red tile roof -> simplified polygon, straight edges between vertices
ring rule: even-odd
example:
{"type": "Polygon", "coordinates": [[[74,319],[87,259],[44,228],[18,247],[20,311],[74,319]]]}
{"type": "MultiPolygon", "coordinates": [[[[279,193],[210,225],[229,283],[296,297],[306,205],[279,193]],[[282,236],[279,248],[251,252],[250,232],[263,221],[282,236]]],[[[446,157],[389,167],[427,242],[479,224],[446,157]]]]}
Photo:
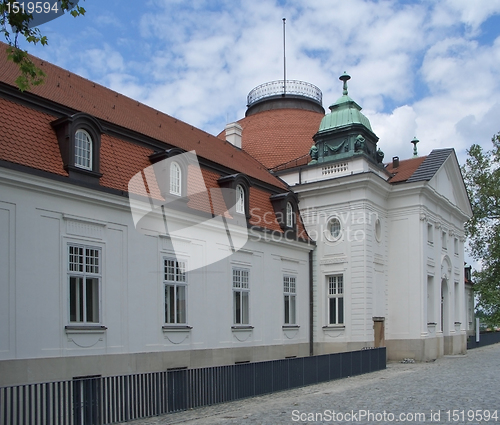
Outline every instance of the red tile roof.
{"type": "MultiPolygon", "coordinates": [[[[248,154],[236,148],[227,142],[221,142],[215,137],[201,130],[125,96],[40,59],[31,56],[34,63],[42,69],[46,75],[44,84],[31,88],[30,93],[75,110],[89,114],[99,119],[115,124],[188,151],[195,150],[198,156],[204,158],[272,185],[285,189],[286,185],[280,180],[273,176],[257,161],[248,154]]],[[[7,59],[6,44],[0,42],[0,81],[15,87],[15,80],[19,74],[17,66],[7,59]]]]}
{"type": "MultiPolygon", "coordinates": [[[[100,185],[127,192],[130,179],[139,171],[151,165],[148,156],[152,154],[153,150],[133,144],[105,134],[101,136],[101,145],[100,154],[101,160],[100,167],[100,171],[103,175],[100,180],[100,185]]],[[[156,193],[153,188],[149,188],[152,194],[160,195],[158,189],[156,193]]]]}
{"type": "Polygon", "coordinates": [[[273,172],[281,171],[292,168],[307,165],[311,160],[309,153],[298,158],[296,158],[287,162],[283,164],[281,164],[271,169],[269,169],[273,172]]]}
{"type": "MultiPolygon", "coordinates": [[[[318,131],[321,120],[324,116],[322,113],[300,109],[274,109],[256,113],[237,121],[243,127],[242,138],[242,148],[252,156],[270,169],[300,157],[307,155],[313,143],[312,137],[318,131]]],[[[218,137],[225,140],[225,132],[221,132],[218,137]]]]}
{"type": "MultiPolygon", "coordinates": [[[[221,176],[213,172],[203,168],[201,169],[203,180],[191,177],[195,175],[193,172],[188,173],[188,193],[189,199],[188,206],[197,210],[207,212],[214,215],[223,215],[226,217],[230,217],[223,199],[221,190],[217,190],[219,187],[217,181],[221,176]]],[[[190,169],[195,166],[190,165],[190,169]]],[[[252,204],[255,202],[252,198],[252,204]]]]}
{"type": "Polygon", "coordinates": [[[253,201],[252,207],[250,211],[251,215],[250,224],[277,231],[282,231],[278,223],[274,214],[266,214],[267,211],[271,211],[273,210],[270,199],[267,193],[259,189],[255,188],[250,188],[250,195],[253,201]]]}
{"type": "MultiPolygon", "coordinates": [[[[42,111],[50,109],[42,105],[63,106],[75,112],[84,112],[101,120],[135,132],[140,141],[142,134],[167,144],[165,148],[175,146],[187,151],[195,150],[197,155],[234,172],[243,173],[274,188],[273,193],[288,191],[286,184],[268,172],[266,168],[247,153],[194,127],[115,92],[34,57],[33,61],[47,73],[45,83],[32,89],[29,93],[35,95],[34,99],[15,91],[22,101],[8,100],[0,92],[0,160],[67,177],[56,133],[50,123],[61,117],[42,111]]],[[[105,132],[101,135],[100,160],[100,185],[128,193],[130,180],[138,172],[153,172],[149,157],[156,148],[121,139],[105,132]]],[[[227,217],[226,207],[220,191],[209,189],[219,189],[218,180],[221,176],[220,172],[202,167],[204,188],[200,188],[200,179],[188,180],[187,188],[189,199],[188,207],[217,215],[224,213],[227,217]]],[[[250,223],[274,231],[281,231],[270,200],[271,191],[265,191],[264,186],[250,187],[250,223]]],[[[18,74],[17,66],[6,60],[5,44],[0,43],[0,82],[12,87],[18,74]]],[[[143,182],[137,180],[138,187],[132,190],[136,193],[162,200],[160,190],[154,178],[143,178],[143,182]],[[141,183],[154,186],[142,187],[141,183]]],[[[300,222],[297,231],[302,238],[307,238],[300,222]]],[[[4,85],[3,93],[9,92],[4,85]]]]}
{"type": "Polygon", "coordinates": [[[399,161],[399,167],[394,168],[392,162],[387,165],[386,170],[390,173],[395,175],[389,179],[389,183],[396,183],[403,182],[409,179],[414,173],[426,158],[425,156],[423,157],[413,158],[399,161]]]}
{"type": "Polygon", "coordinates": [[[29,109],[22,105],[0,98],[0,159],[15,163],[22,164],[32,168],[48,171],[52,173],[67,176],[69,175],[64,169],[57,138],[50,124],[55,118],[52,116],[33,109],[29,109]]]}

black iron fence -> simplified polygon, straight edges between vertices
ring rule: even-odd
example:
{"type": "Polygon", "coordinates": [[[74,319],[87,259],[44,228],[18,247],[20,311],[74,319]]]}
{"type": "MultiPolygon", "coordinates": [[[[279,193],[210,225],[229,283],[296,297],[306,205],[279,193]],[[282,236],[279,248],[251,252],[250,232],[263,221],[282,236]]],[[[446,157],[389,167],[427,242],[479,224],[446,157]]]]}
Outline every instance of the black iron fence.
{"type": "Polygon", "coordinates": [[[479,342],[476,342],[476,336],[474,335],[469,336],[467,343],[467,350],[477,348],[484,346],[493,344],[500,343],[500,332],[498,331],[496,332],[480,332],[480,338],[479,342]]]}
{"type": "Polygon", "coordinates": [[[7,425],[99,425],[132,420],[275,392],[386,369],[386,352],[385,347],[365,350],[308,357],[192,369],[187,369],[109,377],[88,377],[65,381],[0,388],[0,425],[7,425]]]}

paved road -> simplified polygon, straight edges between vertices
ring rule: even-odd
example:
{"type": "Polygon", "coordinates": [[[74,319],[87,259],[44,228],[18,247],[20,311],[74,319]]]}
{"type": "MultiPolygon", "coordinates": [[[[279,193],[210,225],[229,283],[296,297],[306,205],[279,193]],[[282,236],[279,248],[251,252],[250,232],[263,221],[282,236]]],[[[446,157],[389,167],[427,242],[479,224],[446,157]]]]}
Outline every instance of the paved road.
{"type": "Polygon", "coordinates": [[[369,424],[389,424],[397,422],[428,424],[500,424],[500,344],[471,350],[465,356],[447,356],[431,363],[418,363],[412,364],[390,363],[386,370],[274,394],[233,402],[127,423],[128,425],[211,424],[350,424],[354,423],[369,424]]]}

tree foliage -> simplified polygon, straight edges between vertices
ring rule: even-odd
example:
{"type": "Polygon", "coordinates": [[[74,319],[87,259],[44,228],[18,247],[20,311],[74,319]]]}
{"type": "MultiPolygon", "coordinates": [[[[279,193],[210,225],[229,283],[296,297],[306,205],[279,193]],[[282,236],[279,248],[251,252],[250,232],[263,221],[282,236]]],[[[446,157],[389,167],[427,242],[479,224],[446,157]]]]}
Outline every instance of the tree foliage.
{"type": "Polygon", "coordinates": [[[478,306],[485,314],[491,324],[500,325],[500,133],[492,138],[493,148],[489,150],[484,150],[477,144],[471,146],[468,152],[468,157],[462,170],[469,197],[472,205],[473,216],[466,224],[466,232],[469,238],[470,252],[474,259],[480,261],[482,266],[480,270],[473,273],[474,288],[477,296],[478,306]]]}
{"type": "MultiPolygon", "coordinates": [[[[8,44],[7,51],[9,60],[13,61],[19,68],[20,74],[16,80],[17,85],[21,91],[27,90],[33,85],[38,85],[43,83],[45,75],[42,70],[35,65],[30,59],[26,50],[22,50],[19,46],[19,37],[25,39],[28,43],[46,45],[48,41],[46,36],[42,35],[41,31],[36,27],[30,27],[30,22],[33,18],[32,14],[28,13],[27,9],[19,7],[19,0],[0,0],[0,32],[3,33],[8,44]]],[[[61,0],[61,9],[64,11],[70,11],[70,14],[75,17],[85,14],[85,8],[78,6],[74,7],[74,2],[71,0],[61,0]]]]}

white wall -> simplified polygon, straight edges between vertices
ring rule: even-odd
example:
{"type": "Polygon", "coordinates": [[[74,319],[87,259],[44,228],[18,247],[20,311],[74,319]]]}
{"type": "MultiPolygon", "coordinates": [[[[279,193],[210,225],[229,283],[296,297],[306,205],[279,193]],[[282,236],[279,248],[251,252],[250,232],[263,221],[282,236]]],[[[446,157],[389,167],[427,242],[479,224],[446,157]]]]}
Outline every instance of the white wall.
{"type": "Polygon", "coordinates": [[[451,155],[431,181],[389,185],[380,173],[368,172],[356,161],[349,162],[344,170],[338,167],[330,174],[320,174],[321,167],[302,170],[300,186],[298,172],[293,171],[282,177],[291,184],[298,184],[292,188],[299,194],[302,214],[309,234],[317,241],[314,266],[314,301],[315,305],[314,338],[320,352],[353,347],[353,342],[371,346],[373,339],[373,317],[385,317],[385,340],[402,341],[417,341],[411,345],[393,345],[400,352],[413,357],[417,351],[431,357],[439,353],[435,346],[428,348],[423,340],[464,335],[465,325],[463,262],[464,223],[467,218],[467,203],[456,158],[451,155]],[[345,327],[326,327],[326,275],[343,274],[345,285],[345,327]],[[327,220],[334,216],[339,217],[348,233],[337,243],[326,242],[323,233],[327,228],[327,220]],[[446,294],[445,331],[440,330],[441,281],[445,261],[448,282],[446,294]],[[437,327],[428,324],[428,277],[434,278],[432,315],[439,323],[437,327]],[[440,227],[435,232],[433,245],[427,242],[427,223],[440,227]],[[441,231],[446,231],[447,247],[441,246],[441,231]],[[375,229],[377,218],[380,226],[378,238],[375,229]]]}
{"type": "MultiPolygon", "coordinates": [[[[127,198],[107,194],[3,169],[0,173],[0,298],[0,360],[51,358],[74,356],[177,352],[192,350],[243,349],[240,360],[245,360],[245,349],[254,347],[307,345],[309,341],[309,275],[308,254],[311,247],[303,243],[266,240],[261,233],[254,233],[242,250],[217,262],[188,272],[188,324],[191,330],[163,330],[164,302],[162,274],[163,258],[174,254],[170,239],[159,235],[157,218],[141,222],[140,232],[134,228],[127,198]],[[107,330],[64,329],[69,323],[68,302],[67,244],[71,242],[99,247],[102,251],[101,323],[107,330]],[[251,330],[233,330],[232,266],[244,267],[250,269],[250,320],[251,330]],[[297,328],[284,330],[283,274],[296,276],[297,290],[297,328]]],[[[193,267],[203,264],[211,249],[230,250],[228,242],[213,244],[220,236],[220,229],[208,226],[205,230],[188,233],[185,241],[176,244],[176,253],[193,267]]],[[[189,216],[177,213],[177,224],[190,226],[189,216]]],[[[247,349],[247,360],[256,360],[247,349]]],[[[275,350],[268,358],[279,356],[275,350]]],[[[130,372],[135,367],[129,364],[130,372]]]]}
{"type": "MultiPolygon", "coordinates": [[[[429,183],[424,182],[395,186],[389,199],[390,229],[389,258],[389,289],[390,321],[386,329],[388,339],[413,339],[463,335],[466,328],[466,316],[463,300],[465,296],[463,263],[464,257],[464,222],[466,218],[462,211],[435,189],[436,183],[433,178],[429,183]],[[443,278],[447,282],[445,291],[444,324],[441,329],[441,291],[443,278]],[[431,281],[433,293],[429,294],[429,281],[431,281]],[[443,231],[445,235],[445,244],[443,245],[443,231]],[[436,325],[428,324],[431,319],[436,325]],[[433,235],[429,235],[428,225],[433,235]]],[[[450,172],[444,167],[438,171],[435,178],[446,194],[450,195],[453,182],[448,180],[450,172]]]]}
{"type": "Polygon", "coordinates": [[[373,317],[387,317],[387,249],[388,227],[385,201],[389,188],[380,177],[372,173],[365,173],[293,187],[299,194],[302,216],[310,236],[316,239],[317,247],[315,251],[315,295],[314,340],[318,345],[324,344],[325,348],[319,348],[319,352],[351,348],[357,344],[359,349],[364,346],[373,346],[374,333],[373,328],[373,317]],[[327,326],[327,276],[341,274],[344,278],[344,293],[345,321],[344,326],[327,326]],[[328,221],[335,216],[341,221],[343,236],[337,241],[328,240],[328,221]],[[380,228],[378,237],[376,233],[376,223],[378,219],[380,228]]]}

